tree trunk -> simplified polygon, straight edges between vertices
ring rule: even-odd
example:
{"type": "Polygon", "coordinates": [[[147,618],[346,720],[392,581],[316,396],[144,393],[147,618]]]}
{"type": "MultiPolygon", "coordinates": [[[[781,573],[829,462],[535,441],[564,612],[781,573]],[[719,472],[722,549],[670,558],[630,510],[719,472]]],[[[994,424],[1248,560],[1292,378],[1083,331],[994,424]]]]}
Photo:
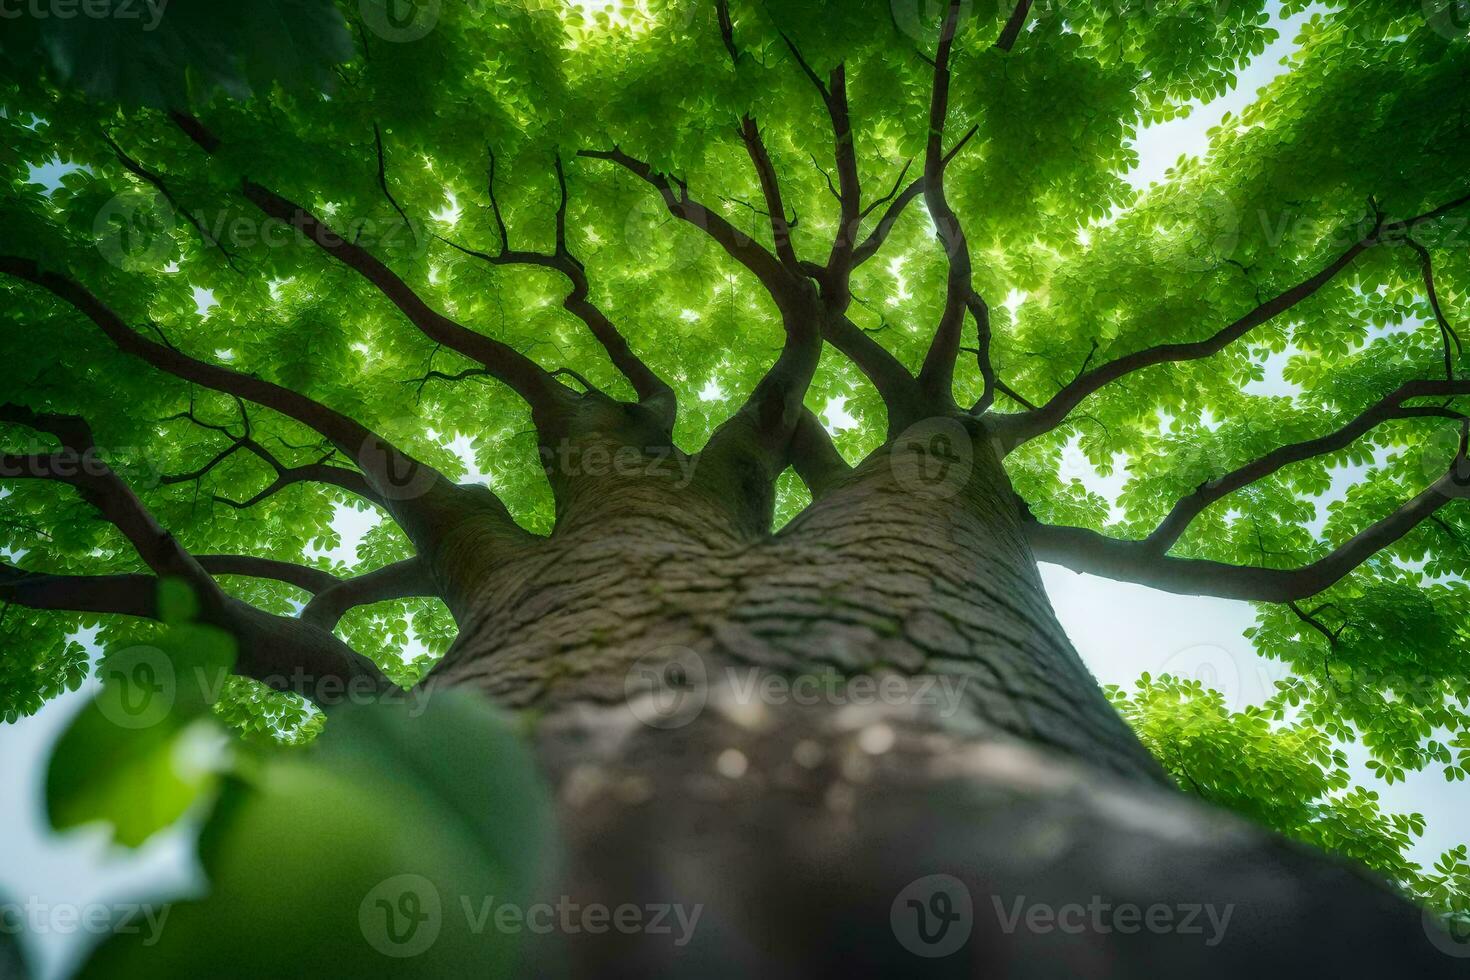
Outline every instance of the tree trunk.
{"type": "Polygon", "coordinates": [[[846,476],[775,537],[762,537],[761,475],[728,463],[638,455],[639,466],[593,465],[622,447],[603,436],[581,439],[564,461],[556,535],[497,558],[432,684],[472,687],[537,719],[535,743],[556,798],[565,852],[548,896],[579,905],[679,906],[689,929],[670,911],[663,931],[561,929],[534,947],[531,974],[601,977],[914,975],[1008,977],[1286,974],[1438,974],[1457,964],[1431,946],[1418,912],[1366,876],[1182,796],[1106,701],[1054,616],[1023,534],[1014,495],[991,443],[972,418],[922,422],[846,476]]]}

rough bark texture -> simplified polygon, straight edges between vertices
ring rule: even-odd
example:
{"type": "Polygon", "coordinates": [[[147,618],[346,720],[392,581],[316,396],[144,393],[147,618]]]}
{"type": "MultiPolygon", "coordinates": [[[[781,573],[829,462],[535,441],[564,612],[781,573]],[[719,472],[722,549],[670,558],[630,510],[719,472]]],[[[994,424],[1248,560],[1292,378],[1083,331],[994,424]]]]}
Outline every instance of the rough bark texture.
{"type": "MultiPolygon", "coordinates": [[[[533,951],[532,973],[586,976],[1137,976],[1144,972],[1233,978],[1251,970],[1387,974],[1391,967],[1441,973],[1455,964],[1428,943],[1418,914],[1377,882],[1180,796],[1103,697],[1050,610],[1006,476],[974,420],[936,419],[916,427],[848,474],[774,538],[751,535],[750,489],[763,481],[712,458],[687,484],[674,464],[594,479],[565,478],[556,534],[505,553],[469,604],[460,638],[430,683],[472,687],[538,718],[536,742],[558,801],[566,860],[549,892],[582,904],[679,903],[704,910],[691,942],[676,946],[673,935],[557,935],[533,951]],[[1168,904],[1177,925],[1193,906],[1196,931],[1005,928],[1017,905],[1168,904]],[[911,935],[920,907],[942,912],[922,883],[911,907],[913,883],[939,873],[955,876],[971,898],[972,936],[952,955],[920,956],[911,935]],[[1230,917],[1213,944],[1203,906],[1230,917]],[[840,679],[827,687],[787,685],[817,675],[840,679]]],[[[593,470],[585,450],[616,451],[618,441],[600,434],[569,457],[593,470]]]]}

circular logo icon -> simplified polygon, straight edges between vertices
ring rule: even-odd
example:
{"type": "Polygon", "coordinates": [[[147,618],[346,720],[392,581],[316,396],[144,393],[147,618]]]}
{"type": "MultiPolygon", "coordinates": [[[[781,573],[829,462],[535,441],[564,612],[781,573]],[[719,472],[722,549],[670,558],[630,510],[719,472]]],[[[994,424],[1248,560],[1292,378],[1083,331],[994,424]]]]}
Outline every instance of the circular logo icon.
{"type": "Polygon", "coordinates": [[[974,463],[972,439],[967,429],[955,419],[936,417],[912,425],[895,440],[890,449],[890,462],[898,484],[913,494],[929,499],[947,499],[959,493],[968,485],[974,463]]]}
{"type": "Polygon", "coordinates": [[[1450,916],[1443,916],[1429,909],[1425,909],[1423,915],[1423,925],[1430,942],[1443,953],[1455,958],[1470,958],[1470,917],[1462,913],[1450,916]]]}
{"type": "Polygon", "coordinates": [[[363,936],[372,947],[384,955],[395,958],[407,958],[420,955],[429,949],[437,939],[442,925],[441,899],[437,887],[428,879],[418,874],[402,874],[381,882],[365,895],[359,909],[359,923],[363,936]]]}
{"type": "Polygon", "coordinates": [[[641,194],[625,220],[624,240],[632,250],[651,259],[656,259],[663,271],[672,273],[685,270],[697,262],[707,241],[701,231],[704,222],[697,220],[690,222],[671,214],[660,197],[641,194]]]}
{"type": "Polygon", "coordinates": [[[665,647],[639,659],[630,668],[625,676],[624,690],[626,701],[635,717],[644,724],[657,729],[674,729],[686,725],[699,715],[708,701],[708,674],[703,660],[695,650],[681,647],[665,647]]]}
{"type": "Polygon", "coordinates": [[[126,271],[157,268],[173,253],[175,218],[172,210],[162,196],[150,190],[131,189],[116,195],[104,204],[95,217],[93,225],[94,236],[98,250],[109,263],[126,271]]]}
{"type": "Polygon", "coordinates": [[[364,23],[373,33],[390,42],[403,43],[416,41],[426,36],[436,26],[441,10],[441,0],[359,0],[359,10],[364,23]]]}
{"type": "MultiPolygon", "coordinates": [[[[951,4],[949,0],[889,0],[894,22],[899,31],[928,48],[938,44],[944,22],[951,4]]],[[[961,0],[959,13],[958,30],[962,30],[971,17],[974,4],[973,0],[961,0]]]]}
{"type": "Polygon", "coordinates": [[[1443,494],[1454,499],[1470,498],[1470,460],[1460,453],[1462,436],[1460,425],[1446,424],[1433,432],[1419,448],[1420,468],[1425,477],[1437,481],[1442,477],[1448,478],[1437,484],[1443,494]]]}
{"type": "Polygon", "coordinates": [[[1464,499],[1470,496],[1470,459],[1463,455],[1457,455],[1448,475],[1449,494],[1456,499],[1464,499]]]}
{"type": "Polygon", "coordinates": [[[918,879],[904,888],[895,899],[890,909],[890,922],[894,935],[905,949],[920,957],[937,958],[951,955],[964,946],[970,937],[973,926],[973,906],[971,894],[963,882],[949,874],[935,874],[918,879]]]}
{"type": "Polygon", "coordinates": [[[159,723],[167,717],[175,702],[177,693],[177,677],[171,661],[160,648],[149,646],[134,646],[109,654],[102,662],[100,671],[103,686],[96,699],[100,712],[111,722],[124,729],[143,729],[159,723]]]}
{"type": "Polygon", "coordinates": [[[1234,656],[1226,648],[1212,644],[1199,644],[1175,652],[1161,666],[1160,673],[1170,675],[1183,681],[1197,681],[1204,689],[1216,691],[1223,695],[1227,703],[1233,706],[1243,701],[1242,679],[1239,666],[1234,656]]]}
{"type": "Polygon", "coordinates": [[[1221,191],[1213,189],[1182,199],[1154,222],[1155,233],[1161,245],[1162,260],[1170,266],[1184,271],[1201,272],[1215,268],[1234,254],[1240,238],[1240,215],[1233,202],[1221,191]]]}
{"type": "Polygon", "coordinates": [[[1452,41],[1470,40],[1470,0],[1422,0],[1422,8],[1427,23],[1435,32],[1452,41]]]}
{"type": "MultiPolygon", "coordinates": [[[[387,500],[403,501],[420,498],[430,491],[439,479],[438,474],[431,468],[400,453],[382,437],[371,432],[364,442],[358,458],[359,465],[375,490],[387,500]]],[[[384,431],[398,431],[409,426],[391,424],[384,431]]],[[[413,418],[411,425],[422,428],[422,422],[413,418]]]]}

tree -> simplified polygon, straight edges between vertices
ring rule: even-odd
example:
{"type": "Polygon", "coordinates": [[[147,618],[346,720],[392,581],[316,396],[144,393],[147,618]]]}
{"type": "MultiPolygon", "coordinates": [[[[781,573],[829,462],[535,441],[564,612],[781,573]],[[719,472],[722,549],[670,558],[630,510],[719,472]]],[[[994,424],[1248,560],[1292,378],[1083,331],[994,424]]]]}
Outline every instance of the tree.
{"type": "Polygon", "coordinates": [[[1467,34],[1458,3],[1354,3],[1312,14],[1288,70],[1145,193],[1123,182],[1137,131],[1224,91],[1276,34],[1267,4],[806,2],[344,4],[283,0],[230,14],[178,0],[154,23],[26,18],[4,58],[3,350],[5,713],[13,719],[84,678],[84,630],[106,648],[103,691],[57,749],[48,796],[59,827],[105,817],[128,844],[215,798],[201,846],[216,897],[186,908],[158,948],[118,934],[95,953],[90,971],[506,971],[516,954],[551,972],[816,975],[931,970],[936,975],[1137,976],[1145,967],[1223,977],[1261,968],[1448,973],[1460,949],[1400,893],[1469,915],[1463,847],[1426,873],[1403,855],[1423,817],[1381,813],[1372,791],[1350,787],[1340,742],[1361,739],[1385,779],[1438,764],[1452,780],[1467,774],[1468,363],[1454,321],[1470,287],[1467,34]],[[1259,602],[1256,644],[1296,672],[1269,704],[1233,716],[1196,682],[1144,676],[1136,692],[1101,691],[1050,611],[1037,560],[1177,592],[1259,602]],[[562,929],[519,952],[485,937],[471,895],[531,896],[546,887],[584,906],[699,909],[682,944],[651,927],[562,929]],[[179,775],[179,746],[222,721],[237,734],[225,773],[179,775]],[[1067,446],[1129,479],[1117,506],[1057,472],[1067,446]],[[1376,869],[1388,883],[1177,791],[1184,789],[1376,869]],[[369,525],[352,564],[330,560],[346,511],[369,525]],[[818,416],[836,399],[858,422],[834,435],[818,416]],[[30,179],[50,159],[70,169],[51,192],[30,179]],[[1273,371],[1290,396],[1251,391],[1273,371]]]}

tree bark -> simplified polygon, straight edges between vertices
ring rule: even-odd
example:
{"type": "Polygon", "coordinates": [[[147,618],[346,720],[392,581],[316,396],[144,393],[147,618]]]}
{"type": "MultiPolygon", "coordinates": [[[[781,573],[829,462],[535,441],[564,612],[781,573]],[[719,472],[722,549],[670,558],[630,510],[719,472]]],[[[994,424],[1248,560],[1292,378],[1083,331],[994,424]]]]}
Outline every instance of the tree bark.
{"type": "Polygon", "coordinates": [[[582,438],[558,464],[558,529],[551,539],[503,549],[479,592],[465,600],[460,638],[427,683],[473,688],[536,719],[534,743],[552,787],[565,847],[548,901],[700,908],[692,933],[560,931],[532,948],[530,974],[584,976],[836,976],[1135,977],[1145,973],[1233,978],[1251,972],[1446,975],[1457,963],[1431,946],[1418,910],[1363,874],[1181,795],[1107,702],[1052,613],[994,442],[972,417],[923,421],[828,487],[813,506],[773,537],[752,536],[756,464],[635,454],[614,470],[593,463],[630,447],[604,433],[582,438]],[[967,938],[946,956],[933,955],[963,930],[967,938]]]}

